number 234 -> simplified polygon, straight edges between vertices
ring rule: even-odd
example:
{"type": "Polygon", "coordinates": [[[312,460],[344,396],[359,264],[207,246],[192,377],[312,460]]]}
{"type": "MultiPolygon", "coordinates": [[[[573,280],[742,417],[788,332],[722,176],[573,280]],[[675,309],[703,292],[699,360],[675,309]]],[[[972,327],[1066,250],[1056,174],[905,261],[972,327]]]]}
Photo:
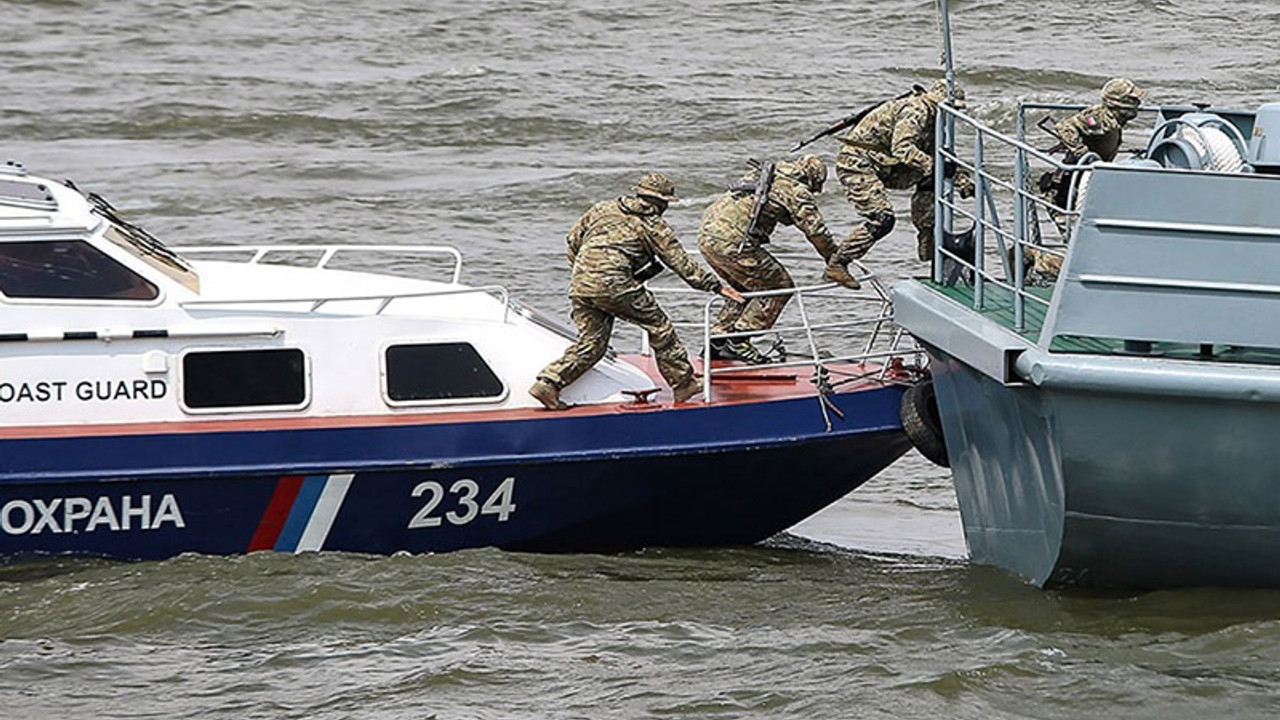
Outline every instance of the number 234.
{"type": "Polygon", "coordinates": [[[424,481],[415,486],[411,493],[413,497],[426,497],[425,503],[409,522],[409,529],[440,527],[445,519],[455,525],[466,525],[481,515],[496,515],[499,522],[507,521],[516,508],[513,499],[515,477],[507,477],[488,497],[482,504],[477,502],[481,487],[473,480],[464,478],[456,481],[449,487],[448,494],[454,496],[454,508],[440,515],[434,514],[447,495],[443,484],[433,480],[424,481]]]}

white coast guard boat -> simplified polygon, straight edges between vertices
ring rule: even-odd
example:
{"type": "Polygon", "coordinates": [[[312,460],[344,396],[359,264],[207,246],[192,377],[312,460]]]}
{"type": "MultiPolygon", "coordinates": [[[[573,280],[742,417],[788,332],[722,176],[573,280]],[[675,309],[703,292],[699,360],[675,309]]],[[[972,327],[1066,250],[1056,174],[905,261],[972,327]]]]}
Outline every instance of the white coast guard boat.
{"type": "MultiPolygon", "coordinates": [[[[542,316],[510,300],[502,288],[463,285],[458,251],[437,246],[202,248],[177,253],[119,215],[102,197],[31,175],[12,162],[0,169],[0,556],[77,553],[129,558],[159,558],[184,552],[235,553],[255,550],[442,551],[481,545],[548,552],[751,543],[781,531],[859,486],[909,448],[897,415],[905,372],[890,378],[874,344],[884,342],[885,296],[875,281],[877,313],[858,322],[870,340],[859,352],[753,368],[716,365],[705,401],[673,406],[648,356],[609,357],[563,394],[576,408],[558,413],[544,411],[525,392],[542,366],[562,352],[571,339],[542,316]],[[353,256],[368,268],[404,256],[445,258],[450,274],[442,282],[338,269],[338,257],[353,256]]],[[[806,321],[800,328],[812,356],[818,358],[820,329],[806,321]]],[[[828,287],[811,288],[797,303],[812,306],[835,293],[828,287]]],[[[842,290],[837,299],[845,308],[856,297],[842,290]]]]}

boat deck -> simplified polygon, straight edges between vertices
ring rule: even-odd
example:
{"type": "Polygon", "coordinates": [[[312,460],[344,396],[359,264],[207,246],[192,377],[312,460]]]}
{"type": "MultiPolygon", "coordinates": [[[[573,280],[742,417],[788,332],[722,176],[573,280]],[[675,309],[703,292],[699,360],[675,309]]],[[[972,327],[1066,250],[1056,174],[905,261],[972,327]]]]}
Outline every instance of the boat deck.
{"type": "MultiPolygon", "coordinates": [[[[1162,342],[1151,343],[1149,350],[1141,346],[1127,345],[1125,339],[1059,336],[1054,338],[1049,348],[1050,352],[1087,354],[1142,355],[1187,360],[1270,365],[1280,365],[1280,350],[1219,345],[1203,345],[1162,342]]],[[[1024,327],[1020,331],[1016,327],[1012,290],[990,283],[984,285],[982,307],[975,307],[975,287],[969,283],[941,284],[926,278],[917,278],[922,284],[1024,338],[1032,344],[1038,343],[1054,288],[1026,286],[1025,293],[1044,302],[1027,301],[1024,307],[1024,327]]]]}

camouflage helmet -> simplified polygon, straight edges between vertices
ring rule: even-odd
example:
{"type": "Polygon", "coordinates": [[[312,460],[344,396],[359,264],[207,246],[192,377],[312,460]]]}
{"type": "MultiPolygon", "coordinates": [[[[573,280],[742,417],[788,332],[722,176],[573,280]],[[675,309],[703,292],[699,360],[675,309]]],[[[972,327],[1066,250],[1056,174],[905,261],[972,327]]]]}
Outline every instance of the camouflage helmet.
{"type": "MultiPolygon", "coordinates": [[[[940,102],[945,101],[948,93],[947,88],[947,81],[944,79],[939,79],[933,83],[928,92],[928,94],[932,96],[940,102]]],[[[964,109],[967,107],[965,90],[957,80],[953,85],[954,92],[953,105],[956,109],[964,109]]]]}
{"type": "Polygon", "coordinates": [[[797,178],[803,181],[810,191],[816,193],[821,192],[828,174],[827,165],[815,154],[805,154],[791,162],[797,178]]]}
{"type": "Polygon", "coordinates": [[[648,172],[643,174],[634,189],[635,194],[639,196],[654,198],[667,202],[677,199],[674,182],[666,174],[658,172],[648,172]]]}
{"type": "Polygon", "coordinates": [[[1140,88],[1131,80],[1127,78],[1113,78],[1105,83],[1101,91],[1101,99],[1107,107],[1118,110],[1136,110],[1141,103],[1142,98],[1146,95],[1146,91],[1140,88]]]}

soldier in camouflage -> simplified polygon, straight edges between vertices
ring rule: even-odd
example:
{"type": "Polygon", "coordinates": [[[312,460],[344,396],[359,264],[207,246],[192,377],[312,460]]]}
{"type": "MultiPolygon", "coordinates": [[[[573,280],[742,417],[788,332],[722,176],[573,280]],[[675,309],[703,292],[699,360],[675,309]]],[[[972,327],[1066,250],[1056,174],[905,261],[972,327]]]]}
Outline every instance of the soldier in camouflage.
{"type": "Polygon", "coordinates": [[[1122,143],[1122,129],[1130,121],[1137,117],[1139,106],[1147,93],[1128,78],[1114,78],[1105,83],[1101,91],[1101,102],[1055,124],[1055,132],[1067,153],[1067,162],[1072,162],[1089,152],[1097,153],[1103,161],[1110,161],[1114,159],[1122,143]]]}
{"type": "MultiPolygon", "coordinates": [[[[911,200],[911,219],[917,230],[917,248],[919,260],[926,261],[932,258],[934,239],[934,166],[935,124],[938,106],[947,99],[947,84],[940,80],[928,90],[885,102],[871,111],[841,139],[843,146],[836,160],[836,173],[850,202],[865,220],[849,234],[840,247],[839,256],[844,262],[864,256],[875,242],[889,234],[897,221],[885,188],[914,190],[911,200]]],[[[971,176],[962,170],[954,176],[955,187],[962,197],[971,197],[974,189],[971,176]]],[[[954,101],[956,108],[965,108],[963,89],[955,86],[954,101]]]]}
{"type": "Polygon", "coordinates": [[[701,391],[685,349],[669,319],[637,274],[658,261],[678,274],[689,285],[742,303],[743,297],[693,260],[682,248],[671,226],[661,216],[675,196],[675,186],[669,177],[660,173],[645,173],[631,195],[597,203],[580,218],[567,235],[567,256],[572,269],[570,296],[572,314],[579,336],[561,357],[543,369],[528,392],[548,409],[561,410],[569,406],[560,399],[560,391],[583,375],[603,357],[608,347],[615,317],[645,329],[660,372],[672,388],[676,402],[684,402],[701,391]]]}
{"type": "MultiPolygon", "coordinates": [[[[1060,144],[1051,151],[1065,150],[1064,164],[1075,164],[1088,153],[1094,153],[1103,161],[1113,161],[1121,146],[1123,127],[1136,117],[1146,91],[1127,78],[1114,78],[1103,84],[1100,102],[1054,124],[1054,133],[1060,144]]],[[[1040,194],[1051,206],[1048,211],[1064,241],[1068,236],[1068,217],[1055,208],[1065,208],[1070,199],[1071,171],[1056,170],[1041,177],[1039,183],[1040,194]]],[[[1057,279],[1064,258],[1054,253],[1027,248],[1024,256],[1028,264],[1045,280],[1057,279]]]]}
{"type": "MultiPolygon", "coordinates": [[[[766,181],[760,168],[750,172],[705,210],[699,227],[698,244],[704,258],[729,285],[742,292],[755,292],[793,288],[794,283],[788,271],[766,248],[777,225],[793,225],[802,232],[824,260],[829,261],[836,253],[837,247],[817,205],[815,195],[821,191],[827,175],[827,167],[817,155],[808,154],[794,160],[777,162],[770,185],[759,200],[763,203],[753,227],[749,227],[757,195],[757,184],[766,181]]],[[[759,332],[773,327],[789,299],[789,294],[752,298],[745,303],[727,301],[710,331],[713,335],[759,332]]],[[[712,357],[765,364],[769,360],[753,346],[747,336],[712,340],[712,357]]],[[[853,289],[861,286],[842,265],[827,270],[826,277],[853,289]]]]}

